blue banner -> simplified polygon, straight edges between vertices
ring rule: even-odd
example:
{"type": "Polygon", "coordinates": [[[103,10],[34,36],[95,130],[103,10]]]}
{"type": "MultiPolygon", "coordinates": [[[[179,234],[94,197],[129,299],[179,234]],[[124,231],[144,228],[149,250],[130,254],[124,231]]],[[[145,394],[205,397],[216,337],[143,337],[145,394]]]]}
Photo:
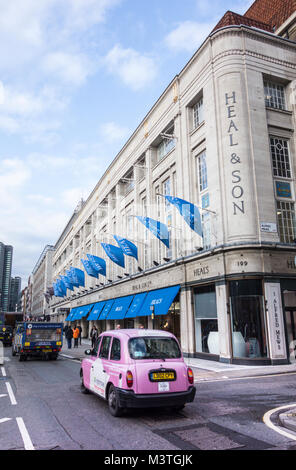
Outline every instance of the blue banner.
{"type": "Polygon", "coordinates": [[[61,276],[62,281],[63,281],[66,286],[66,288],[73,291],[74,289],[72,284],[69,278],[67,277],[69,276],[61,276]]]}
{"type": "Polygon", "coordinates": [[[133,257],[137,260],[138,260],[138,249],[136,245],[130,241],[124,238],[114,235],[114,238],[125,255],[133,257]]]}
{"type": "Polygon", "coordinates": [[[125,267],[125,263],[124,256],[123,252],[121,248],[114,245],[102,243],[101,244],[104,250],[110,259],[115,263],[124,268],[125,267]]]}
{"type": "Polygon", "coordinates": [[[93,277],[98,278],[98,273],[92,266],[89,260],[80,259],[88,275],[93,277]]]}
{"type": "Polygon", "coordinates": [[[166,200],[177,208],[187,224],[188,224],[190,228],[194,231],[201,237],[203,236],[202,223],[199,208],[193,204],[189,202],[179,198],[171,196],[165,196],[166,200]]]}
{"type": "Polygon", "coordinates": [[[85,287],[85,276],[84,271],[83,271],[80,269],[71,267],[70,270],[72,274],[72,278],[74,281],[76,285],[78,284],[78,288],[80,286],[85,287]]]}
{"type": "Polygon", "coordinates": [[[57,282],[53,282],[53,286],[54,294],[55,297],[63,297],[63,295],[58,286],[58,283],[57,282]]]}
{"type": "Polygon", "coordinates": [[[106,276],[106,262],[104,259],[93,255],[87,254],[87,257],[93,269],[99,274],[106,276]]]}
{"type": "Polygon", "coordinates": [[[65,284],[62,279],[57,279],[57,284],[58,288],[60,291],[62,295],[60,296],[66,296],[67,294],[67,289],[65,284]]]}
{"type": "Polygon", "coordinates": [[[67,272],[66,270],[66,274],[73,287],[79,287],[79,282],[74,278],[72,270],[74,268],[70,268],[67,272]]]}
{"type": "Polygon", "coordinates": [[[146,226],[146,228],[150,230],[153,234],[169,248],[170,247],[168,227],[164,224],[156,220],[146,217],[136,216],[139,221],[146,226]]]}

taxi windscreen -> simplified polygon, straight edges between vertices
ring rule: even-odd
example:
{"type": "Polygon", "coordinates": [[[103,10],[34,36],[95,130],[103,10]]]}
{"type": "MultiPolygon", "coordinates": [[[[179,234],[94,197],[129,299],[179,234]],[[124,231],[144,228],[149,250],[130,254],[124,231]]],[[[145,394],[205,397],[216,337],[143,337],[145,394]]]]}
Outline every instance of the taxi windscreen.
{"type": "Polygon", "coordinates": [[[26,336],[31,342],[38,341],[59,341],[61,338],[61,329],[59,328],[57,329],[27,329],[26,332],[26,336]]]}
{"type": "Polygon", "coordinates": [[[130,357],[137,360],[142,359],[176,359],[181,357],[181,352],[179,347],[177,343],[174,338],[158,337],[137,337],[129,340],[129,344],[128,345],[130,357]]]}

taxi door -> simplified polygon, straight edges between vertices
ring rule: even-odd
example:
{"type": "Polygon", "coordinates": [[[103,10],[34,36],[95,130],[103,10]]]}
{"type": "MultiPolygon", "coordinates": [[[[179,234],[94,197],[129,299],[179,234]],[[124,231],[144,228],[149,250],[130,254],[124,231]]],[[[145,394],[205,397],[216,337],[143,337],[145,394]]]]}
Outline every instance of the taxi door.
{"type": "Polygon", "coordinates": [[[109,380],[108,367],[108,361],[111,341],[112,337],[110,336],[103,336],[102,339],[98,357],[93,363],[91,367],[90,376],[90,389],[95,393],[105,398],[105,393],[107,384],[109,380]]]}

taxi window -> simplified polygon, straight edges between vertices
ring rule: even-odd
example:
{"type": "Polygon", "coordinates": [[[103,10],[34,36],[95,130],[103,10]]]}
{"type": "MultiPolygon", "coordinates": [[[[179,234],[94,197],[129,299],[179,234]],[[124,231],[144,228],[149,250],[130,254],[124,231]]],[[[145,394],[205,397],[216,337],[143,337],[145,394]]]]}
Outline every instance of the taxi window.
{"type": "Polygon", "coordinates": [[[97,356],[99,348],[101,341],[101,337],[99,337],[95,342],[94,347],[92,351],[92,355],[95,356],[97,356]]]}
{"type": "Polygon", "coordinates": [[[110,341],[111,343],[111,337],[109,336],[104,336],[102,339],[101,347],[100,350],[99,357],[104,359],[108,359],[109,353],[110,341]]]}
{"type": "Polygon", "coordinates": [[[121,359],[121,355],[120,340],[117,338],[113,338],[113,339],[110,356],[110,360],[118,361],[121,359]]]}

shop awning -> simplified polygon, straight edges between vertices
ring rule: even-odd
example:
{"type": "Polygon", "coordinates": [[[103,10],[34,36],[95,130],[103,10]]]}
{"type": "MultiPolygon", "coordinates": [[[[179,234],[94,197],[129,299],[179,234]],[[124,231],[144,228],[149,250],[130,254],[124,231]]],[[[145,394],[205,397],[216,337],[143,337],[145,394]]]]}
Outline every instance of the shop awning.
{"type": "Polygon", "coordinates": [[[137,316],[150,316],[152,312],[150,307],[154,306],[154,311],[155,315],[166,315],[171,305],[174,300],[180,289],[180,285],[170,287],[148,292],[143,304],[138,313],[137,316]]]}
{"type": "Polygon", "coordinates": [[[119,320],[124,318],[127,311],[134,297],[134,295],[130,295],[132,296],[128,296],[115,299],[115,300],[111,309],[108,315],[107,320],[119,320]]]}
{"type": "Polygon", "coordinates": [[[76,320],[80,320],[88,315],[94,304],[89,304],[77,308],[76,312],[73,318],[71,319],[76,320]]]}
{"type": "Polygon", "coordinates": [[[92,321],[98,320],[99,317],[104,306],[106,302],[104,301],[100,301],[102,302],[97,302],[94,306],[90,314],[87,319],[88,321],[90,320],[94,320],[92,321]]]}
{"type": "Polygon", "coordinates": [[[140,314],[141,308],[145,299],[147,295],[147,292],[143,293],[136,294],[125,316],[125,318],[134,318],[141,315],[140,314]]]}
{"type": "Polygon", "coordinates": [[[114,302],[114,299],[112,299],[107,301],[102,311],[98,320],[106,320],[109,313],[111,309],[114,302]]]}
{"type": "Polygon", "coordinates": [[[72,321],[72,319],[75,314],[77,310],[77,307],[72,309],[71,310],[65,321],[72,321]]]}

